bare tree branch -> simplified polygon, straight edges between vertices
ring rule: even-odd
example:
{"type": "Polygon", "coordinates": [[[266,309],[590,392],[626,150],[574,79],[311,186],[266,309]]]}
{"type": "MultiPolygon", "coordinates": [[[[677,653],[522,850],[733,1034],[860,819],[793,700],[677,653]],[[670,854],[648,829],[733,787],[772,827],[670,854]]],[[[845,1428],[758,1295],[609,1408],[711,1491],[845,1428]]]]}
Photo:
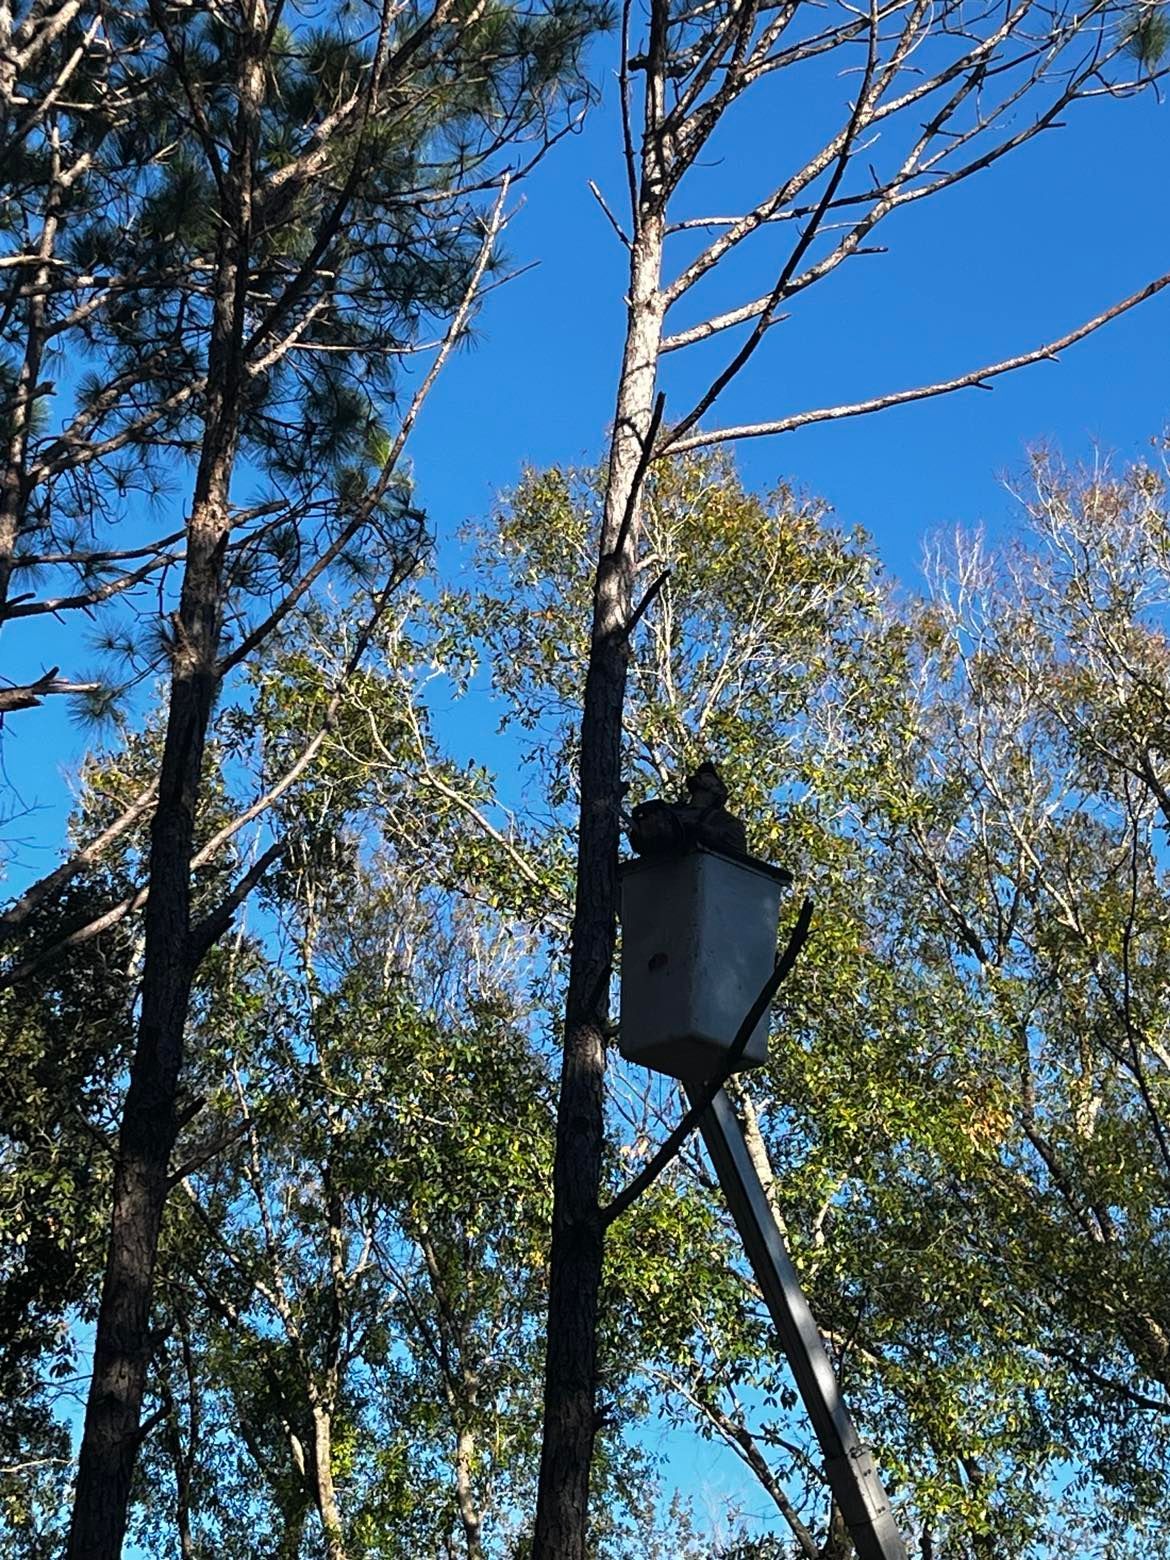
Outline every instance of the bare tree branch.
{"type": "Polygon", "coordinates": [[[30,684],[0,686],[0,719],[6,713],[40,706],[45,698],[54,695],[69,695],[96,691],[101,686],[96,683],[71,683],[58,677],[59,668],[54,667],[30,684]]]}
{"type": "Polygon", "coordinates": [[[1016,355],[945,381],[877,396],[864,401],[802,412],[772,421],[697,432],[675,442],[668,432],[655,456],[680,455],[690,450],[733,441],[785,433],[815,423],[871,414],[895,406],[971,388],[990,388],[986,381],[1038,362],[1055,360],[1058,354],[1159,293],[1170,283],[1169,272],[1066,334],[1030,351],[1016,355]]]}
{"type": "Polygon", "coordinates": [[[220,659],[218,670],[221,677],[251,654],[287,616],[360,531],[390,487],[405,445],[421,410],[447,360],[463,334],[499,234],[505,224],[504,205],[509,187],[508,175],[502,177],[499,195],[485,225],[483,241],[459,306],[451,320],[440,347],[406,410],[376,482],[358,507],[357,512],[263,621],[247,634],[235,648],[220,659]]]}
{"type": "Polygon", "coordinates": [[[119,816],[90,842],[53,870],[26,889],[0,916],[0,936],[9,935],[20,926],[37,907],[51,899],[70,881],[94,862],[149,809],[157,793],[157,781],[152,781],[123,811],[119,816]]]}
{"type": "Polygon", "coordinates": [[[189,932],[189,956],[193,965],[197,965],[216,942],[227,930],[235,913],[262,878],[269,866],[284,856],[291,843],[286,839],[281,839],[269,846],[233,886],[222,902],[189,932]]]}

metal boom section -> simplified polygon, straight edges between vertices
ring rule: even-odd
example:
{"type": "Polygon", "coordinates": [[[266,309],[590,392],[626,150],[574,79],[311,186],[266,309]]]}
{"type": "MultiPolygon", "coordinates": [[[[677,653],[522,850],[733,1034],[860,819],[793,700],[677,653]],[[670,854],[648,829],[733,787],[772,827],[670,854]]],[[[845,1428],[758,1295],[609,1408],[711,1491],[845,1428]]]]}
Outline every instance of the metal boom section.
{"type": "MultiPolygon", "coordinates": [[[[767,1194],[748,1152],[742,1126],[726,1091],[721,1088],[698,1121],[702,1135],[824,1456],[825,1473],[860,1560],[907,1560],[907,1553],[871,1455],[861,1443],[843,1398],[826,1350],[789,1257],[767,1194]]],[[[687,1089],[692,1101],[700,1091],[687,1089]]]]}

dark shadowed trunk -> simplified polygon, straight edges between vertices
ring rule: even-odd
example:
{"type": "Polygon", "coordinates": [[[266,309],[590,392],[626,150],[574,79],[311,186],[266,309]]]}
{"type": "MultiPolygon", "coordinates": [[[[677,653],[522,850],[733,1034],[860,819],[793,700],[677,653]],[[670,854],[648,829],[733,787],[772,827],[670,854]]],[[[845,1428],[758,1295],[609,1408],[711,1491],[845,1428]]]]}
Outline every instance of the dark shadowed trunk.
{"type": "Polygon", "coordinates": [[[602,1169],[605,1044],[617,919],[623,716],[640,524],[640,492],[655,434],[654,399],[665,309],[661,280],[665,234],[666,158],[660,134],[666,39],[666,0],[654,0],[645,68],[645,124],[650,127],[636,163],[632,139],[627,140],[633,224],[626,334],[611,441],[581,731],[578,861],[555,1160],[542,1450],[532,1560],[586,1560],[590,1471],[597,1426],[597,1331],[604,1242],[599,1201],[602,1169]]]}
{"type": "MultiPolygon", "coordinates": [[[[597,1426],[597,1333],[603,1250],[599,1197],[602,1170],[605,1045],[617,918],[623,716],[640,522],[640,490],[654,436],[653,406],[665,306],[661,286],[665,225],[665,191],[662,148],[651,134],[643,147],[630,265],[626,340],[618,387],[594,596],[594,610],[581,727],[579,832],[576,888],[555,1158],[542,1450],[532,1560],[586,1560],[590,1471],[597,1426]]],[[[665,32],[665,5],[654,5],[645,91],[647,124],[659,123],[665,32]]]]}
{"type": "Polygon", "coordinates": [[[227,526],[226,486],[231,450],[224,448],[192,516],[187,569],[176,626],[174,666],[158,803],[151,829],[150,896],[147,904],[140,1026],[123,1114],[115,1173],[110,1242],[95,1343],[94,1368],[82,1443],[69,1553],[76,1560],[114,1559],[120,1552],[132,1474],[139,1442],[139,1420],[152,1344],[149,1327],[150,1290],[168,1182],[170,1155],[178,1132],[177,1101],[185,1025],[194,968],[190,940],[190,860],[204,746],[214,692],[214,667],[219,625],[222,548],[227,526]]]}
{"type": "Polygon", "coordinates": [[[147,902],[139,1031],[123,1113],[115,1171],[111,1228],[68,1550],[69,1560],[118,1560],[125,1532],[133,1472],[142,1435],[141,1412],[153,1342],[150,1329],[151,1286],[168,1186],[170,1158],[179,1127],[177,1102],[190,990],[198,958],[190,928],[190,869],[204,749],[217,683],[217,663],[223,604],[223,558],[230,527],[229,489],[235,457],[243,374],[243,336],[253,159],[263,82],[261,58],[266,24],[261,0],[255,0],[241,47],[235,143],[226,181],[227,207],[217,260],[215,300],[208,361],[208,394],[204,435],[187,532],[187,553],[178,612],[173,617],[172,675],[158,798],[151,827],[150,896],[147,902]]]}
{"type": "Polygon", "coordinates": [[[175,1523],[178,1533],[181,1560],[197,1560],[197,1549],[192,1527],[191,1479],[201,1453],[200,1438],[200,1397],[189,1333],[185,1319],[180,1312],[177,1318],[185,1377],[188,1415],[187,1432],[185,1441],[175,1398],[169,1383],[163,1382],[162,1405],[166,1411],[166,1439],[175,1481],[175,1523]]]}

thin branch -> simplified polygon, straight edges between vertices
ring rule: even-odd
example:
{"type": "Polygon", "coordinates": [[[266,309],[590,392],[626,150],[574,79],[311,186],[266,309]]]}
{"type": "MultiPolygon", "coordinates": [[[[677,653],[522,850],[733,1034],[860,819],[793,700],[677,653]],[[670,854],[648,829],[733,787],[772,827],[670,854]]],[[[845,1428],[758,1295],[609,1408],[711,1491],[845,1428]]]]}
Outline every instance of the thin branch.
{"type": "MultiPolygon", "coordinates": [[[[682,436],[697,423],[747,363],[776,319],[776,312],[801,261],[818,234],[828,208],[835,196],[853,155],[858,132],[872,103],[882,90],[881,83],[875,83],[878,54],[878,10],[876,0],[871,0],[870,31],[864,75],[830,175],[812,216],[801,233],[779,275],[754,328],[687,415],[680,421],[672,437],[682,436]]],[[[887,69],[894,71],[898,57],[887,69]]]]}
{"type": "Polygon", "coordinates": [[[666,1373],[656,1373],[669,1388],[680,1393],[696,1411],[709,1420],[725,1441],[751,1470],[790,1528],[803,1556],[810,1560],[820,1560],[822,1552],[811,1532],[784,1491],[748,1428],[730,1416],[714,1402],[703,1397],[666,1373]]]}
{"type": "MultiPolygon", "coordinates": [[[[404,576],[399,574],[387,581],[357,639],[354,648],[339,677],[317,731],[277,781],[210,838],[191,858],[190,869],[196,872],[247,824],[270,808],[306,770],[332,732],[346,686],[361,661],[392,596],[404,576]]],[[[149,896],[149,885],[144,885],[93,920],[77,928],[53,944],[0,975],[0,990],[30,976],[58,954],[93,938],[144,906],[149,896]]],[[[148,806],[157,789],[152,785],[105,834],[66,864],[65,882],[76,874],[148,806]]],[[[38,903],[58,886],[53,873],[28,893],[38,892],[38,903]]],[[[13,924],[17,925],[28,915],[26,909],[13,924]]],[[[0,922],[3,928],[10,910],[0,922]]]]}
{"type": "MultiPolygon", "coordinates": [[[[721,314],[711,316],[698,324],[663,338],[659,352],[666,354],[708,339],[715,334],[757,318],[769,307],[770,295],[765,295],[721,314]]],[[[778,314],[771,318],[770,325],[779,324],[791,317],[787,314],[778,314]]]]}
{"type": "Polygon", "coordinates": [[[627,640],[631,638],[638,624],[670,578],[672,571],[668,568],[662,571],[651,584],[634,610],[626,627],[625,636],[627,640]]]}
{"type": "MultiPolygon", "coordinates": [[[[0,608],[0,622],[79,609],[87,610],[100,605],[141,583],[157,570],[177,561],[179,554],[161,553],[146,562],[138,569],[106,581],[90,590],[72,595],[34,600],[19,598],[0,608]]],[[[77,687],[63,691],[84,691],[77,687]]]]}
{"type": "Polygon", "coordinates": [[[629,60],[631,44],[631,30],[630,25],[632,0],[623,0],[622,7],[619,46],[620,57],[619,76],[619,99],[621,116],[623,159],[626,174],[630,206],[630,219],[633,231],[637,233],[639,221],[638,177],[631,118],[629,60]]]}
{"type": "Polygon", "coordinates": [[[640,442],[639,458],[632,478],[628,496],[614,546],[609,557],[619,557],[625,548],[647,470],[655,453],[655,445],[665,409],[665,393],[660,391],[656,397],[645,436],[640,442]]]}
{"type": "Polygon", "coordinates": [[[1074,1355],[1049,1345],[1040,1345],[1042,1353],[1067,1365],[1076,1373],[1084,1377],[1098,1387],[1118,1396],[1138,1407],[1162,1414],[1170,1414],[1170,1398],[1155,1398],[1139,1392],[1124,1382],[1115,1380],[1091,1367],[1085,1361],[1074,1355]]]}
{"type": "Polygon", "coordinates": [[[243,638],[240,644],[220,660],[217,671],[220,678],[245,659],[293,609],[325,570],[368,522],[373,511],[388,489],[404,447],[425,401],[461,335],[480,289],[480,284],[504,221],[503,208],[509,187],[509,180],[506,174],[501,181],[500,192],[485,226],[484,240],[460,304],[444,336],[442,344],[407,409],[377,480],[355,515],[343,528],[335,539],[261,623],[243,638]]]}
{"type": "Polygon", "coordinates": [[[188,942],[188,956],[192,966],[197,966],[216,941],[227,931],[233,916],[273,862],[282,857],[289,848],[290,842],[286,837],[269,846],[235,884],[218,906],[190,931],[188,942]]]}
{"type": "MultiPolygon", "coordinates": [[[[547,894],[552,893],[549,885],[516,846],[473,802],[454,787],[447,784],[433,766],[412,704],[407,700],[406,717],[422,769],[419,779],[431,787],[471,819],[475,825],[505,853],[520,876],[532,886],[547,894]]],[[[372,741],[381,752],[388,765],[396,767],[394,758],[385,744],[372,711],[367,709],[366,715],[372,741]]]]}
{"type": "Polygon", "coordinates": [[[124,810],[113,822],[87,845],[31,886],[0,915],[0,935],[19,927],[38,906],[53,896],[80,872],[90,865],[146,811],[157,794],[157,781],[152,781],[124,810]]]}
{"type": "Polygon", "coordinates": [[[631,242],[613,213],[596,183],[591,178],[587,185],[620,241],[628,250],[631,246],[631,242]]]}
{"type": "Polygon", "coordinates": [[[248,1122],[242,1122],[193,1147],[189,1157],[175,1170],[170,1173],[169,1182],[172,1187],[198,1171],[244,1136],[248,1130],[248,1122]]]}
{"type": "Polygon", "coordinates": [[[780,434],[817,423],[866,415],[894,406],[952,393],[967,388],[992,388],[986,382],[994,378],[1041,361],[1057,359],[1058,354],[1149,299],[1170,285],[1169,272],[1063,336],[1035,349],[969,372],[950,380],[881,395],[864,401],[806,411],[772,421],[697,432],[674,443],[669,436],[656,452],[656,457],[679,455],[695,449],[732,441],[780,434]]]}
{"type": "Polygon", "coordinates": [[[184,539],[186,534],[185,529],[180,529],[143,546],[122,550],[88,551],[17,555],[13,565],[18,568],[36,568],[74,565],[89,568],[114,562],[122,562],[154,555],[184,539]]]}

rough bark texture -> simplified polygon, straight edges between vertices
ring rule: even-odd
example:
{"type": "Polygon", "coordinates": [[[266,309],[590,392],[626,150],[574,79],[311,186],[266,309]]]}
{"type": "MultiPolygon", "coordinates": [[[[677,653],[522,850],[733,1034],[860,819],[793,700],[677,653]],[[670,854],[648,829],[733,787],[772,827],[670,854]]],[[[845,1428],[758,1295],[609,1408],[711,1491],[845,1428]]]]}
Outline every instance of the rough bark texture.
{"type": "Polygon", "coordinates": [[[216,669],[223,605],[223,556],[230,528],[229,490],[236,451],[239,406],[244,374],[242,339],[249,245],[253,150],[263,85],[261,61],[266,18],[257,0],[241,48],[238,121],[229,175],[230,205],[217,260],[204,436],[188,528],[187,558],[174,631],[170,694],[158,799],[151,827],[150,894],[146,910],[140,1024],[119,1136],[110,1236],[68,1550],[69,1560],[116,1560],[122,1550],[134,1468],[141,1439],[140,1418],[151,1352],[150,1308],[153,1274],[168,1187],[169,1163],[179,1126],[177,1104],[185,1028],[194,969],[190,931],[190,864],[205,742],[217,683],[216,669]]]}
{"type": "MultiPolygon", "coordinates": [[[[163,1406],[166,1410],[165,1435],[175,1483],[175,1523],[178,1533],[181,1560],[196,1560],[197,1552],[191,1525],[191,1475],[198,1449],[196,1428],[197,1404],[197,1390],[189,1377],[189,1384],[192,1412],[189,1446],[184,1446],[174,1398],[169,1386],[163,1389],[163,1406]]],[[[185,1339],[184,1354],[189,1366],[190,1352],[185,1339]]]]}
{"type": "Polygon", "coordinates": [[[32,290],[27,306],[24,352],[17,378],[14,397],[7,414],[8,435],[0,477],[0,616],[8,601],[18,544],[24,525],[28,491],[26,467],[36,387],[40,377],[46,343],[46,301],[50,280],[50,263],[56,241],[61,190],[59,152],[54,135],[51,151],[53,176],[36,253],[42,264],[31,274],[32,290]]]}
{"type": "Polygon", "coordinates": [[[179,1129],[176,1109],[185,1026],[193,972],[189,946],[189,865],[204,744],[213,697],[215,648],[218,639],[220,564],[226,521],[223,491],[224,461],[217,461],[207,497],[192,521],[189,560],[177,626],[180,642],[176,649],[159,799],[151,831],[151,895],[147,905],[140,1028],[123,1115],[115,1175],[110,1242],[95,1344],[94,1369],[82,1443],[69,1554],[72,1560],[113,1560],[120,1553],[139,1438],[139,1422],[152,1343],[149,1324],[151,1283],[168,1183],[170,1155],[179,1129]]]}
{"type": "Polygon", "coordinates": [[[481,1540],[482,1518],[475,1499],[472,1481],[472,1466],[475,1450],[475,1437],[469,1429],[463,1428],[458,1432],[455,1465],[457,1501],[466,1544],[468,1560],[484,1560],[484,1552],[481,1540]]]}
{"type": "MultiPolygon", "coordinates": [[[[343,1327],[343,1299],[347,1286],[344,1253],[344,1209],[330,1159],[323,1166],[323,1190],[328,1217],[328,1238],[331,1284],[327,1328],[324,1340],[324,1378],[319,1386],[313,1377],[312,1366],[302,1350],[314,1423],[314,1497],[321,1521],[328,1560],[345,1560],[342,1519],[332,1475],[332,1417],[338,1398],[343,1327]]],[[[327,1048],[318,1044],[318,1065],[326,1092],[331,1087],[327,1048]]],[[[317,990],[310,974],[311,964],[307,941],[304,958],[306,973],[310,979],[311,1005],[316,1025],[317,990]]],[[[336,1130],[331,1108],[329,1114],[331,1136],[336,1130]]]]}
{"type": "Polygon", "coordinates": [[[151,1284],[168,1184],[170,1155],[179,1129],[176,1109],[185,1025],[193,973],[189,945],[190,888],[189,866],[204,745],[214,689],[215,647],[218,639],[220,564],[227,523],[223,491],[224,461],[217,461],[206,498],[192,518],[190,552],[180,611],[159,797],[151,832],[151,893],[146,912],[141,1019],[122,1121],[115,1175],[110,1241],[95,1344],[94,1367],[81,1450],[69,1552],[71,1560],[114,1560],[120,1553],[139,1438],[139,1422],[152,1343],[149,1324],[151,1284]]]}
{"type": "Polygon", "coordinates": [[[604,1239],[599,1207],[603,1138],[603,1089],[608,996],[615,942],[620,826],[622,724],[637,537],[637,484],[644,439],[650,426],[662,320],[660,286],[663,228],[659,215],[646,213],[633,247],[627,331],[611,449],[582,722],[580,770],[581,805],[575,906],[554,1174],[554,1202],[544,1404],[544,1429],[533,1560],[585,1560],[589,1475],[596,1429],[597,1326],[604,1239]]]}

